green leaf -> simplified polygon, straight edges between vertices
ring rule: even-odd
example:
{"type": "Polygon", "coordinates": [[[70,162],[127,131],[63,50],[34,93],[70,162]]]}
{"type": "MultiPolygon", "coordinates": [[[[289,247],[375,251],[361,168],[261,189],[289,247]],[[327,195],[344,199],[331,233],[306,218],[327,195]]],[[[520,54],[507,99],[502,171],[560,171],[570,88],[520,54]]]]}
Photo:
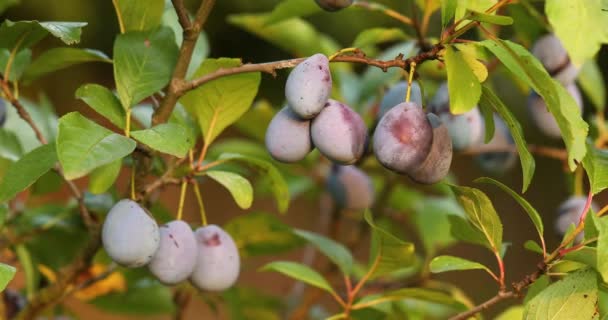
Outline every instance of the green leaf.
{"type": "Polygon", "coordinates": [[[354,264],[354,260],[352,255],[348,249],[343,245],[333,240],[317,234],[303,230],[294,230],[293,232],[300,237],[306,240],[312,244],[335,264],[339,267],[342,273],[346,276],[351,275],[354,264]]]}
{"type": "Polygon", "coordinates": [[[530,203],[507,186],[498,181],[491,178],[486,177],[482,177],[475,180],[475,182],[480,183],[485,183],[492,184],[498,187],[510,195],[513,199],[517,201],[520,206],[524,209],[532,221],[542,242],[543,238],[544,228],[542,220],[540,215],[538,212],[530,203]]]}
{"type": "Polygon", "coordinates": [[[353,43],[351,47],[363,48],[371,45],[375,45],[381,43],[408,39],[408,37],[401,28],[371,28],[363,31],[358,34],[353,43]]]}
{"type": "Polygon", "coordinates": [[[215,170],[211,171],[207,171],[205,174],[222,185],[227,189],[228,189],[238,206],[242,209],[246,209],[250,208],[253,200],[253,190],[252,186],[249,181],[245,178],[238,174],[226,171],[218,171],[215,170]]]}
{"type": "Polygon", "coordinates": [[[453,297],[452,297],[443,292],[437,290],[422,288],[406,288],[385,292],[380,294],[368,296],[364,298],[359,302],[353,306],[353,309],[361,309],[364,303],[368,307],[382,303],[392,301],[398,301],[406,299],[411,299],[434,303],[454,308],[455,309],[464,311],[467,307],[453,297]]]}
{"type": "Polygon", "coordinates": [[[10,281],[12,280],[15,275],[17,270],[15,267],[2,263],[0,263],[0,292],[4,291],[4,290],[10,281]]]}
{"type": "Polygon", "coordinates": [[[584,246],[575,250],[567,253],[563,259],[577,262],[582,263],[592,268],[596,268],[597,264],[597,248],[593,247],[584,246]]]}
{"type": "Polygon", "coordinates": [[[40,282],[40,273],[35,265],[35,262],[32,256],[23,243],[19,245],[15,246],[15,253],[19,261],[21,268],[25,275],[25,288],[26,296],[29,300],[33,297],[37,290],[40,282]]]}
{"type": "Polygon", "coordinates": [[[478,189],[453,185],[449,185],[465,212],[469,222],[478,230],[482,232],[487,242],[486,246],[494,252],[499,252],[502,244],[502,225],[500,219],[495,210],[489,198],[482,192],[478,189]]]}
{"type": "Polygon", "coordinates": [[[580,66],[588,59],[592,58],[599,50],[602,44],[608,43],[608,19],[606,19],[606,12],[602,10],[601,0],[571,1],[551,0],[547,0],[545,4],[545,12],[550,23],[555,33],[559,38],[568,53],[570,58],[575,65],[580,66]]]}
{"type": "Polygon", "coordinates": [[[608,150],[597,149],[590,140],[587,145],[587,153],[583,161],[583,166],[589,179],[591,191],[594,195],[597,194],[608,187],[608,150]]]}
{"type": "MultiPolygon", "coordinates": [[[[257,93],[261,78],[259,71],[252,73],[244,73],[220,78],[207,83],[196,89],[189,92],[180,100],[191,115],[197,119],[205,141],[207,144],[211,144],[220,133],[226,128],[238,120],[250,107],[257,93]]],[[[241,65],[240,59],[219,58],[221,59],[206,59],[196,72],[194,76],[199,77],[210,73],[221,68],[236,67],[241,65]]]]}
{"type": "Polygon", "coordinates": [[[20,21],[14,22],[7,19],[0,26],[0,48],[5,48],[12,51],[17,45],[21,49],[30,47],[41,40],[50,33],[57,38],[69,45],[80,42],[81,29],[88,24],[85,22],[49,22],[27,21],[20,21]]]}
{"type": "Polygon", "coordinates": [[[23,151],[20,142],[15,134],[3,128],[0,128],[0,158],[9,159],[7,160],[16,161],[23,155],[23,151]]]}
{"type": "Polygon", "coordinates": [[[118,159],[114,161],[102,166],[98,167],[91,172],[89,179],[88,191],[94,194],[101,194],[106,192],[114,183],[118,177],[120,170],[122,166],[122,159],[118,159]]]}
{"type": "Polygon", "coordinates": [[[552,319],[556,320],[585,319],[592,319],[595,313],[595,309],[598,299],[598,294],[596,278],[596,273],[591,269],[587,269],[569,274],[561,280],[552,284],[526,304],[524,312],[524,319],[552,319]]]}
{"type": "Polygon", "coordinates": [[[232,160],[244,162],[255,167],[259,172],[262,175],[270,179],[271,188],[275,198],[279,212],[283,213],[287,210],[289,203],[289,192],[288,187],[284,179],[278,169],[271,164],[270,162],[252,157],[233,153],[224,153],[217,159],[222,160],[232,160]]]}
{"type": "Polygon", "coordinates": [[[363,216],[372,229],[372,235],[370,251],[370,266],[377,262],[377,266],[371,277],[376,277],[388,274],[394,271],[411,266],[415,262],[414,244],[402,240],[396,237],[384,229],[375,224],[372,217],[371,213],[368,209],[363,216]]]}
{"type": "Polygon", "coordinates": [[[262,212],[253,212],[245,215],[241,215],[234,218],[227,223],[224,228],[233,238],[240,252],[243,257],[271,254],[278,254],[293,249],[302,245],[303,243],[302,239],[294,235],[290,227],[279,220],[276,216],[262,212]],[[250,231],[255,229],[255,233],[250,231]]]}
{"type": "Polygon", "coordinates": [[[112,0],[118,17],[120,28],[122,32],[133,31],[143,31],[152,29],[159,25],[165,6],[165,0],[112,0]]]}
{"type": "Polygon", "coordinates": [[[124,129],[126,124],[126,113],[117,97],[108,89],[106,87],[96,84],[85,84],[78,88],[75,94],[75,97],[84,101],[94,110],[109,120],[114,124],[121,129],[124,129]]]}
{"type": "Polygon", "coordinates": [[[509,25],[513,24],[513,18],[506,16],[492,14],[488,14],[472,10],[467,10],[466,14],[470,20],[481,22],[484,22],[497,25],[509,25]]]}
{"type": "Polygon", "coordinates": [[[283,305],[282,300],[277,297],[267,295],[258,288],[236,286],[227,290],[222,293],[222,297],[226,304],[230,312],[230,319],[235,320],[256,320],[260,319],[271,320],[279,320],[283,305]]]}
{"type": "Polygon", "coordinates": [[[21,0],[3,0],[1,1],[0,2],[0,14],[4,13],[8,8],[19,4],[21,0]]]}
{"type": "Polygon", "coordinates": [[[445,29],[449,23],[454,17],[456,11],[457,5],[457,0],[441,0],[441,13],[442,29],[445,29]]]}
{"type": "Polygon", "coordinates": [[[580,162],[584,158],[586,151],[585,141],[588,131],[588,125],[581,117],[580,110],[573,98],[562,85],[550,76],[539,61],[531,55],[529,51],[520,45],[504,40],[486,40],[478,43],[490,50],[513,74],[514,74],[530,86],[541,95],[547,104],[549,110],[555,118],[558,124],[568,151],[568,163],[571,170],[576,169],[576,162],[580,162]]]}
{"type": "Polygon", "coordinates": [[[164,123],[155,126],[149,129],[140,130],[131,132],[131,136],[135,139],[155,150],[181,158],[185,157],[189,150],[194,146],[195,140],[188,129],[175,123],[164,123]]]}
{"type": "Polygon", "coordinates": [[[0,68],[3,74],[8,62],[11,61],[11,67],[9,70],[8,77],[5,73],[3,76],[11,81],[15,82],[20,80],[23,74],[23,73],[30,63],[32,54],[31,50],[26,48],[15,53],[6,49],[0,49],[0,68]]]}
{"type": "Polygon", "coordinates": [[[274,8],[265,22],[266,25],[270,25],[276,23],[281,22],[288,19],[296,17],[303,17],[311,15],[318,12],[321,12],[322,10],[317,4],[312,1],[306,0],[284,0],[274,7],[274,8]]]}
{"type": "Polygon", "coordinates": [[[450,225],[449,216],[461,214],[462,210],[456,201],[451,197],[447,197],[422,196],[419,200],[413,201],[409,201],[400,196],[401,199],[412,204],[415,212],[414,221],[417,227],[419,236],[420,236],[425,248],[425,254],[432,257],[438,249],[448,247],[456,241],[450,232],[450,225]]]}
{"type": "Polygon", "coordinates": [[[496,316],[495,320],[521,320],[523,316],[524,308],[523,306],[517,305],[519,306],[514,306],[510,307],[496,316]]]}
{"type": "Polygon", "coordinates": [[[72,112],[63,116],[59,121],[59,125],[57,141],[57,155],[64,171],[64,176],[68,179],[72,180],[83,176],[87,174],[92,170],[98,167],[122,158],[129,154],[135,149],[136,145],[135,141],[113,132],[105,128],[86,118],[77,112],[72,112]]]}
{"type": "Polygon", "coordinates": [[[484,101],[478,105],[480,111],[482,114],[484,121],[484,132],[485,130],[484,144],[487,144],[493,139],[495,131],[494,115],[494,111],[492,106],[483,102],[486,102],[484,101]]]}
{"type": "Polygon", "coordinates": [[[48,144],[39,147],[26,154],[16,162],[10,166],[0,185],[0,203],[1,203],[13,198],[16,194],[26,189],[45,173],[51,169],[57,161],[57,156],[54,144],[48,144]]]}
{"type": "Polygon", "coordinates": [[[162,27],[148,32],[134,31],[119,35],[114,42],[114,74],[118,95],[124,108],[129,109],[140,101],[165,87],[170,79],[177,60],[178,50],[172,31],[168,28],[162,27]]]}
{"type": "MultiPolygon", "coordinates": [[[[546,275],[542,275],[535,280],[528,288],[524,299],[524,304],[526,304],[531,300],[537,295],[545,289],[551,284],[551,282],[550,278],[546,275]]],[[[518,318],[522,320],[522,317],[518,318]]]]}
{"type": "Polygon", "coordinates": [[[532,180],[535,169],[535,161],[532,155],[528,149],[527,143],[524,137],[523,130],[517,119],[492,90],[486,86],[482,86],[482,94],[480,104],[491,106],[501,117],[507,125],[516,145],[520,159],[523,174],[522,193],[526,191],[532,180]]]}
{"type": "MultiPolygon", "coordinates": [[[[247,136],[254,138],[259,141],[264,141],[266,129],[276,112],[272,107],[272,105],[266,100],[255,101],[253,106],[233,125],[247,136]]],[[[267,151],[264,152],[268,155],[267,151]]]]}
{"type": "Polygon", "coordinates": [[[53,48],[44,52],[33,61],[27,68],[23,76],[23,81],[27,83],[55,71],[70,67],[71,66],[83,63],[92,62],[101,62],[110,63],[112,62],[103,52],[95,50],[65,47],[60,47],[58,48],[53,48]]]}
{"type": "Polygon", "coordinates": [[[440,273],[449,271],[472,270],[484,270],[491,274],[492,272],[485,266],[477,262],[472,261],[454,256],[444,255],[442,256],[438,256],[432,259],[429,265],[430,271],[433,273],[440,273]]]}
{"type": "Polygon", "coordinates": [[[281,273],[295,279],[306,283],[331,293],[335,292],[334,291],[330,284],[324,279],[322,275],[305,265],[297,263],[285,261],[276,261],[265,265],[259,271],[272,271],[281,273]]]}
{"type": "Polygon", "coordinates": [[[604,282],[608,282],[608,218],[600,218],[596,216],[593,212],[589,212],[588,215],[591,215],[594,224],[597,229],[598,233],[597,248],[597,263],[596,268],[602,277],[604,282]]]}
{"type": "Polygon", "coordinates": [[[450,109],[453,114],[459,114],[467,112],[474,108],[477,104],[481,95],[481,88],[479,80],[469,65],[464,56],[463,52],[455,50],[453,46],[447,46],[444,58],[448,77],[448,86],[450,105],[450,109]]]}
{"type": "Polygon", "coordinates": [[[448,219],[450,223],[450,232],[454,238],[465,242],[482,246],[487,247],[488,245],[487,241],[484,234],[479,229],[475,228],[466,220],[458,216],[453,215],[449,215],[448,219]]]}
{"type": "Polygon", "coordinates": [[[606,84],[603,78],[600,68],[595,60],[591,59],[584,63],[580,71],[577,79],[580,86],[583,91],[589,98],[596,110],[603,111],[606,103],[606,84]]]}

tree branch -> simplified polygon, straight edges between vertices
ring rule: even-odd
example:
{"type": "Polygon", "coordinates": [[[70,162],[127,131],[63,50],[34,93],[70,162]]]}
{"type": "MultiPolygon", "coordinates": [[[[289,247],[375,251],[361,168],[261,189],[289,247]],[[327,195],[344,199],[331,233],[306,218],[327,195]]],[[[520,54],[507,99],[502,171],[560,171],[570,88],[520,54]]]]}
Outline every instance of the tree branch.
{"type": "Polygon", "coordinates": [[[518,296],[512,291],[504,292],[502,291],[490,299],[479,305],[465,312],[459,314],[453,317],[449,318],[449,320],[466,320],[480,312],[487,309],[492,306],[503,300],[510,298],[518,296]]]}
{"type": "Polygon", "coordinates": [[[175,9],[178,19],[179,22],[182,27],[183,31],[184,30],[190,29],[191,25],[191,22],[187,11],[184,5],[183,0],[172,0],[172,3],[175,9]]]}

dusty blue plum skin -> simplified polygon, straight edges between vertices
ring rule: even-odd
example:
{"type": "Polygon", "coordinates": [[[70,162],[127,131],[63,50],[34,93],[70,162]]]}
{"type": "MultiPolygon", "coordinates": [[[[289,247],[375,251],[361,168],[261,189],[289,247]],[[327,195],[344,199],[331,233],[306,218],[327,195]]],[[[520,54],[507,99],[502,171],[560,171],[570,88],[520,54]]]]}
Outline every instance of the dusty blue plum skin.
{"type": "Polygon", "coordinates": [[[299,161],[305,158],[313,148],[310,135],[310,120],[305,120],[300,118],[287,107],[285,107],[276,114],[268,125],[265,137],[265,144],[268,151],[273,158],[278,161],[287,163],[291,163],[299,161]]]}
{"type": "Polygon", "coordinates": [[[449,95],[447,83],[443,83],[439,88],[429,104],[429,111],[437,115],[446,126],[452,141],[453,150],[462,150],[476,146],[483,142],[484,128],[484,123],[483,118],[477,106],[465,113],[457,115],[452,114],[450,110],[449,99],[449,95]]]}
{"type": "Polygon", "coordinates": [[[323,9],[327,11],[333,12],[349,7],[353,2],[353,0],[315,0],[316,3],[323,9]]]}
{"type": "Polygon", "coordinates": [[[102,240],[104,248],[112,260],[123,266],[132,268],[146,265],[153,257],[159,246],[160,235],[158,225],[138,203],[129,199],[123,199],[115,204],[107,215],[102,228],[102,240]]]}
{"type": "MultiPolygon", "coordinates": [[[[501,174],[510,169],[514,166],[518,158],[517,154],[513,152],[488,152],[476,156],[475,159],[482,170],[495,174],[501,174]]],[[[495,147],[514,146],[514,141],[506,125],[502,119],[495,115],[494,118],[495,129],[493,138],[487,145],[490,147],[497,146],[495,147]]]]}
{"type": "Polygon", "coordinates": [[[169,285],[173,285],[181,282],[189,278],[193,271],[197,260],[197,243],[193,231],[186,222],[179,220],[174,220],[160,227],[160,240],[159,247],[154,256],[148,265],[148,269],[163,283],[169,285]]]}
{"type": "Polygon", "coordinates": [[[432,127],[433,135],[431,149],[425,160],[415,169],[411,171],[408,175],[412,180],[422,184],[433,184],[438,182],[445,178],[449,172],[453,155],[452,142],[448,129],[442,122],[438,116],[432,113],[428,113],[427,118],[432,127]]]}
{"type": "Polygon", "coordinates": [[[237,281],[240,271],[240,259],[238,249],[232,237],[221,228],[215,225],[209,225],[207,226],[198,228],[195,232],[195,237],[197,241],[198,249],[197,261],[193,272],[190,278],[191,282],[198,288],[205,291],[222,291],[231,287],[237,281]]]}
{"type": "MultiPolygon", "coordinates": [[[[405,101],[406,94],[408,86],[406,81],[401,81],[392,86],[384,95],[381,101],[379,110],[377,118],[379,119],[383,117],[386,112],[395,106],[405,101]]],[[[410,101],[422,106],[423,105],[421,89],[417,82],[413,82],[410,95],[410,101]]]]}
{"type": "Polygon", "coordinates": [[[361,210],[371,207],[375,199],[374,188],[371,179],[364,171],[355,166],[349,165],[350,166],[333,165],[330,173],[327,179],[326,184],[327,190],[338,207],[351,210],[361,210]]]}
{"type": "Polygon", "coordinates": [[[0,99],[0,127],[3,126],[6,120],[6,117],[7,113],[5,101],[2,99],[0,99]]]}
{"type": "MultiPolygon", "coordinates": [[[[556,139],[562,139],[561,132],[553,114],[549,110],[543,98],[536,93],[532,91],[528,98],[528,109],[533,121],[540,131],[547,136],[556,139]]],[[[576,84],[573,82],[566,86],[566,89],[573,98],[582,114],[583,111],[583,102],[581,93],[576,84]]]]}
{"type": "MultiPolygon", "coordinates": [[[[555,231],[560,237],[564,236],[571,224],[577,225],[578,224],[586,204],[587,198],[583,196],[571,196],[558,207],[557,214],[557,218],[555,221],[555,231]]],[[[579,244],[584,238],[584,232],[582,232],[574,239],[579,244]]],[[[591,206],[592,211],[596,213],[599,209],[598,205],[592,201],[591,206]]]]}
{"type": "Polygon", "coordinates": [[[311,136],[313,144],[319,151],[323,155],[335,163],[346,165],[354,163],[363,155],[368,137],[367,128],[361,116],[349,107],[343,103],[330,99],[325,106],[320,114],[312,120],[311,129],[311,136]]]}
{"type": "Polygon", "coordinates": [[[332,80],[330,71],[328,58],[322,54],[315,54],[299,64],[291,71],[286,82],[285,89],[285,95],[289,106],[293,112],[303,119],[309,119],[313,118],[320,113],[330,96],[332,88],[332,80]]]}
{"type": "Polygon", "coordinates": [[[421,164],[430,152],[432,143],[433,133],[432,127],[420,105],[412,102],[402,103],[392,108],[380,119],[373,136],[373,150],[379,162],[387,168],[401,174],[406,174],[421,164]]]}
{"type": "Polygon", "coordinates": [[[573,83],[576,79],[581,68],[576,67],[571,61],[566,50],[557,36],[553,33],[549,33],[538,38],[531,49],[532,54],[540,61],[550,75],[559,82],[566,86],[573,83]]]}

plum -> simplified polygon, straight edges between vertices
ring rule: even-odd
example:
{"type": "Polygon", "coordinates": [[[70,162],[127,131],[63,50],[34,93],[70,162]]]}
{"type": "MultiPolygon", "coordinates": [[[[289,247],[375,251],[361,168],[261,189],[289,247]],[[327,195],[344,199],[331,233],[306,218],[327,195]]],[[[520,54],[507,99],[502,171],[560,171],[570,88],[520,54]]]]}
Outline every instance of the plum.
{"type": "Polygon", "coordinates": [[[343,166],[334,164],[326,182],[327,188],[336,204],[342,208],[353,210],[358,210],[370,208],[374,200],[374,188],[370,177],[363,171],[355,166],[343,166]]]}
{"type": "Polygon", "coordinates": [[[465,113],[457,115],[452,114],[450,110],[448,88],[447,83],[443,83],[438,89],[435,95],[429,105],[429,111],[437,115],[441,121],[447,128],[452,141],[452,145],[455,150],[463,150],[478,145],[483,141],[484,129],[484,123],[483,118],[477,106],[465,113]]]}
{"type": "Polygon", "coordinates": [[[330,99],[319,115],[312,120],[311,129],[312,142],[319,152],[332,161],[341,164],[351,164],[355,162],[363,155],[368,137],[366,125],[360,115],[343,103],[330,99]]]}
{"type": "Polygon", "coordinates": [[[353,0],[315,0],[318,6],[327,11],[333,12],[336,11],[343,9],[350,6],[353,2],[353,0]]]}
{"type": "MultiPolygon", "coordinates": [[[[537,127],[546,135],[553,138],[561,139],[561,132],[557,123],[552,113],[548,109],[546,104],[542,97],[535,92],[532,92],[528,98],[528,103],[529,111],[537,127]]],[[[569,94],[573,97],[582,114],[583,104],[581,93],[575,83],[571,83],[565,87],[569,94]]]]}
{"type": "Polygon", "coordinates": [[[283,107],[273,118],[268,126],[265,137],[265,142],[267,150],[275,160],[288,163],[295,162],[302,160],[313,148],[310,135],[310,120],[305,120],[300,118],[287,107],[283,107]]]}
{"type": "Polygon", "coordinates": [[[549,74],[564,85],[572,84],[578,75],[579,69],[575,66],[571,62],[567,52],[559,39],[555,34],[551,33],[539,38],[532,47],[532,52],[535,57],[539,59],[549,74]]]}
{"type": "Polygon", "coordinates": [[[332,80],[330,71],[328,58],[322,54],[315,54],[299,64],[291,71],[286,82],[285,89],[285,94],[288,105],[296,115],[304,119],[311,119],[321,112],[329,98],[332,88],[332,80]]]}
{"type": "Polygon", "coordinates": [[[158,225],[138,203],[129,199],[123,199],[114,205],[108,214],[104,222],[102,230],[102,241],[104,247],[111,259],[117,263],[126,267],[139,267],[148,263],[152,258],[158,249],[160,236],[158,225]]]}
{"type": "Polygon", "coordinates": [[[442,122],[439,117],[432,113],[428,113],[427,118],[432,127],[432,132],[433,130],[431,149],[425,160],[414,170],[413,170],[407,175],[418,183],[427,184],[433,184],[442,180],[448,173],[451,165],[452,157],[452,142],[447,127],[442,122]]]}
{"type": "Polygon", "coordinates": [[[196,262],[197,244],[194,233],[190,227],[186,222],[179,220],[174,220],[160,227],[160,245],[154,256],[148,265],[149,270],[164,284],[171,285],[181,282],[189,278],[193,271],[196,262]]]}
{"type": "Polygon", "coordinates": [[[195,267],[190,279],[195,286],[202,290],[211,291],[222,291],[227,289],[235,283],[239,275],[240,269],[240,259],[237,247],[230,235],[221,228],[215,225],[210,225],[196,229],[195,236],[198,246],[198,255],[195,267]]]}
{"type": "MultiPolygon", "coordinates": [[[[569,228],[571,224],[577,225],[584,210],[587,198],[582,196],[571,196],[558,207],[557,214],[558,216],[555,222],[555,230],[557,234],[563,237],[569,228]]],[[[584,237],[584,233],[580,233],[575,239],[576,242],[581,242],[584,237]]],[[[591,208],[596,213],[600,208],[592,201],[591,208]]]]}
{"type": "MultiPolygon", "coordinates": [[[[382,99],[380,105],[380,107],[377,118],[381,119],[386,112],[395,106],[405,101],[405,98],[408,86],[407,82],[401,81],[392,86],[389,90],[387,90],[382,99]]],[[[413,82],[410,97],[410,101],[415,103],[422,106],[422,95],[420,87],[417,82],[413,82]]]]}
{"type": "Polygon", "coordinates": [[[433,130],[423,110],[418,104],[411,102],[401,103],[390,109],[380,120],[373,135],[373,150],[379,162],[384,166],[389,169],[399,173],[405,174],[414,169],[425,160],[431,149],[433,130]]]}
{"type": "MultiPolygon", "coordinates": [[[[480,167],[484,170],[492,173],[499,174],[513,167],[518,157],[516,153],[507,151],[503,152],[486,152],[475,157],[476,160],[480,167]]],[[[490,148],[496,147],[499,148],[509,148],[514,146],[514,141],[506,125],[502,119],[495,115],[494,116],[494,121],[495,127],[494,136],[486,146],[490,148]]]]}

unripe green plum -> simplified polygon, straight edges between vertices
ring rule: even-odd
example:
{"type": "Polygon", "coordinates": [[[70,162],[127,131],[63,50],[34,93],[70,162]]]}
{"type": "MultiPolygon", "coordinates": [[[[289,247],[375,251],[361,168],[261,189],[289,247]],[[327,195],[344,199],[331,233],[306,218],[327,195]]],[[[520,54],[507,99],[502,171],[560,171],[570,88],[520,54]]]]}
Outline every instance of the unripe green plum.
{"type": "MultiPolygon", "coordinates": [[[[500,174],[514,166],[518,158],[517,153],[506,151],[504,152],[486,152],[475,157],[476,161],[483,170],[496,174],[500,174]]],[[[514,141],[506,125],[502,119],[495,115],[494,118],[495,129],[493,138],[486,146],[490,148],[496,147],[497,148],[510,148],[514,145],[514,141]]]]}
{"type": "Polygon", "coordinates": [[[375,197],[373,184],[369,176],[363,171],[355,166],[349,166],[333,165],[331,172],[327,179],[327,188],[333,199],[338,206],[345,209],[358,210],[370,208],[373,203],[375,197]]]}
{"type": "Polygon", "coordinates": [[[439,182],[448,174],[451,164],[453,151],[452,150],[452,142],[447,128],[435,114],[429,113],[427,115],[428,120],[432,127],[433,135],[431,149],[425,160],[414,170],[413,170],[407,175],[418,183],[427,184],[433,184],[439,182]]]}
{"type": "MultiPolygon", "coordinates": [[[[534,92],[532,92],[528,98],[528,103],[529,111],[537,127],[546,135],[553,138],[561,139],[561,132],[553,114],[549,111],[545,102],[541,96],[534,92]]],[[[580,91],[574,82],[566,86],[568,93],[573,97],[582,114],[583,103],[580,91]]]]}
{"type": "Polygon", "coordinates": [[[158,249],[160,236],[158,225],[138,203],[129,199],[123,199],[114,205],[108,214],[104,222],[102,230],[102,241],[105,249],[111,259],[117,263],[126,267],[139,267],[148,263],[152,258],[158,249]]]}
{"type": "MultiPolygon", "coordinates": [[[[379,119],[383,117],[386,112],[395,106],[405,101],[406,94],[408,86],[407,82],[401,81],[392,86],[389,90],[387,90],[382,99],[380,105],[380,107],[377,118],[379,119]]],[[[417,82],[413,82],[410,95],[410,101],[415,103],[422,106],[422,95],[420,87],[417,82]]]]}
{"type": "Polygon", "coordinates": [[[312,142],[319,152],[332,161],[341,164],[351,164],[355,162],[363,155],[368,136],[366,126],[359,114],[343,103],[330,99],[320,114],[312,120],[311,129],[312,142]]]}
{"type": "Polygon", "coordinates": [[[315,0],[316,3],[323,9],[327,11],[333,12],[336,11],[343,9],[349,6],[353,3],[353,0],[315,0]]]}
{"type": "Polygon", "coordinates": [[[321,112],[329,98],[332,88],[332,80],[330,71],[328,58],[322,54],[315,54],[297,65],[291,72],[288,77],[285,87],[285,95],[289,106],[295,114],[304,119],[311,119],[321,112]]]}
{"type": "Polygon", "coordinates": [[[477,106],[465,113],[457,115],[452,114],[450,110],[448,88],[447,83],[443,83],[438,89],[435,95],[429,105],[429,111],[435,114],[440,118],[442,122],[447,128],[452,141],[452,145],[455,150],[463,150],[478,145],[483,141],[484,129],[484,123],[483,118],[477,106]]]}
{"type": "Polygon", "coordinates": [[[401,103],[390,109],[380,120],[373,135],[373,150],[379,162],[384,166],[389,169],[402,174],[408,173],[422,163],[429,153],[431,149],[433,130],[424,112],[420,106],[412,102],[401,103]]]}
{"type": "Polygon", "coordinates": [[[549,74],[564,85],[567,85],[573,83],[578,75],[579,69],[575,66],[571,62],[567,52],[558,37],[551,33],[539,38],[533,46],[532,51],[533,55],[541,62],[549,74]]]}
{"type": "Polygon", "coordinates": [[[180,220],[174,220],[160,227],[160,242],[159,247],[151,261],[149,262],[148,267],[152,274],[156,276],[162,283],[169,285],[173,285],[181,282],[189,278],[193,271],[195,266],[197,254],[197,242],[195,238],[194,233],[188,224],[180,220]]]}
{"type": "Polygon", "coordinates": [[[240,272],[240,259],[237,247],[230,235],[221,228],[215,225],[210,225],[196,229],[195,236],[198,247],[198,253],[196,265],[190,279],[195,286],[202,290],[209,291],[222,291],[231,287],[236,281],[240,272]]]}
{"type": "MultiPolygon", "coordinates": [[[[576,226],[578,224],[586,204],[587,198],[582,196],[572,196],[560,205],[557,211],[557,219],[555,222],[555,229],[558,235],[562,237],[564,236],[570,226],[570,225],[574,224],[576,226]]],[[[581,242],[584,237],[584,232],[581,232],[575,239],[576,242],[581,242]]],[[[592,202],[591,205],[591,209],[596,213],[599,209],[596,203],[592,202]]]]}
{"type": "Polygon", "coordinates": [[[5,123],[7,114],[6,105],[3,99],[0,99],[0,126],[1,126],[5,123]]]}
{"type": "Polygon", "coordinates": [[[302,160],[313,148],[310,135],[310,120],[305,120],[300,118],[287,107],[283,107],[272,119],[268,126],[265,137],[265,144],[268,151],[275,160],[288,163],[295,162],[302,160]]]}

